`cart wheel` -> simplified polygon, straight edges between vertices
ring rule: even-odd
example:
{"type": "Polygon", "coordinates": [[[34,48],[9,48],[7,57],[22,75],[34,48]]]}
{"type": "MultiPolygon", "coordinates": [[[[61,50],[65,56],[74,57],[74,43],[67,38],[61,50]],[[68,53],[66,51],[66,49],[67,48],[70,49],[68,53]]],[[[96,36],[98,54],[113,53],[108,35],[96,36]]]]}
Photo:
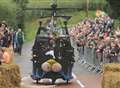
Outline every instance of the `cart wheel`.
{"type": "Polygon", "coordinates": [[[56,80],[57,79],[52,79],[52,85],[54,85],[56,80]]]}
{"type": "Polygon", "coordinates": [[[39,80],[37,78],[36,80],[36,84],[39,84],[39,80]]]}
{"type": "Polygon", "coordinates": [[[69,80],[67,80],[66,82],[68,85],[69,81],[69,80]]]}

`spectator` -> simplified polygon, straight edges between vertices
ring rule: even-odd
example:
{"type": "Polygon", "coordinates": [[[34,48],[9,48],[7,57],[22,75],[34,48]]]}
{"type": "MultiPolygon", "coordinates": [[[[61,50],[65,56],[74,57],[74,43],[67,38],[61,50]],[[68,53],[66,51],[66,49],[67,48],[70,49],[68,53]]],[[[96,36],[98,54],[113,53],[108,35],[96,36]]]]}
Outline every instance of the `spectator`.
{"type": "Polygon", "coordinates": [[[2,23],[1,28],[1,33],[3,33],[2,41],[1,42],[1,46],[3,47],[7,47],[8,41],[8,28],[6,24],[2,23]]]}
{"type": "Polygon", "coordinates": [[[14,52],[17,52],[17,40],[16,35],[16,31],[12,30],[12,44],[14,52]]]}
{"type": "Polygon", "coordinates": [[[20,28],[19,28],[17,32],[16,33],[17,45],[17,50],[18,54],[20,54],[21,56],[22,46],[24,42],[24,34],[20,28]]]}
{"type": "Polygon", "coordinates": [[[110,56],[110,63],[114,62],[118,62],[118,58],[119,50],[120,50],[118,46],[115,42],[116,41],[112,42],[111,41],[111,45],[110,56]]]}

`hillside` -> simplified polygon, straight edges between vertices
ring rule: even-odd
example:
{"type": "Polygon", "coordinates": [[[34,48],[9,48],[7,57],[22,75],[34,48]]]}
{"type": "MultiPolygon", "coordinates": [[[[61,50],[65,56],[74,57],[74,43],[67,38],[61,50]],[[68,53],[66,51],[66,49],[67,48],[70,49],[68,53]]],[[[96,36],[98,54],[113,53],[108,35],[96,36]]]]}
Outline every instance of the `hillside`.
{"type": "MultiPolygon", "coordinates": [[[[58,7],[72,7],[70,6],[75,7],[77,7],[81,5],[81,4],[85,4],[86,2],[86,0],[57,0],[58,7]]],[[[28,6],[39,7],[50,7],[51,1],[53,0],[29,0],[29,2],[28,6]]],[[[106,3],[106,0],[89,0],[90,3],[97,3],[95,4],[100,3],[104,3],[102,4],[106,3]]]]}

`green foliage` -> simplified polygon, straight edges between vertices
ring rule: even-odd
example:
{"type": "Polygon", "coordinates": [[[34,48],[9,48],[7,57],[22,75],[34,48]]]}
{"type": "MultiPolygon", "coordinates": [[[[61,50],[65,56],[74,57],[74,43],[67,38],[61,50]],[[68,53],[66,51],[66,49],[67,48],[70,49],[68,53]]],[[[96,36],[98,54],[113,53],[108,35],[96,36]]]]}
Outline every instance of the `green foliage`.
{"type": "Polygon", "coordinates": [[[33,40],[35,37],[35,35],[37,31],[38,27],[38,22],[37,24],[38,21],[34,19],[35,20],[31,20],[31,21],[25,23],[25,31],[24,29],[25,33],[25,38],[26,42],[33,40]]]}
{"type": "Polygon", "coordinates": [[[0,0],[0,21],[5,20],[7,21],[10,26],[14,26],[16,23],[16,9],[18,8],[15,3],[12,2],[12,0],[0,0]]]}
{"type": "MultiPolygon", "coordinates": [[[[82,11],[73,13],[72,14],[73,17],[69,20],[69,24],[67,25],[71,26],[76,24],[86,18],[86,12],[85,11],[82,11]]],[[[88,17],[91,18],[95,18],[95,11],[89,11],[88,13],[88,17]]]]}
{"type": "Polygon", "coordinates": [[[120,27],[120,19],[115,19],[114,26],[116,30],[119,25],[120,27]]]}
{"type": "Polygon", "coordinates": [[[120,17],[119,14],[120,16],[120,0],[106,0],[109,4],[112,10],[112,16],[116,18],[120,17]]]}

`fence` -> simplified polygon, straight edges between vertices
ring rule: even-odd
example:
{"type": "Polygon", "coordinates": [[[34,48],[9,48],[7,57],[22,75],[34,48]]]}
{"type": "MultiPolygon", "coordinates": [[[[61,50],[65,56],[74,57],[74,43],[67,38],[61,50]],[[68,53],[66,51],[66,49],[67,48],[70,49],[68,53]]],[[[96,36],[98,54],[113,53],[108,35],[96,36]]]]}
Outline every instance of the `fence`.
{"type": "Polygon", "coordinates": [[[78,57],[76,61],[77,63],[78,61],[80,65],[82,65],[90,71],[96,72],[97,73],[101,73],[102,71],[102,65],[108,61],[105,61],[106,58],[103,58],[103,55],[97,55],[96,50],[94,48],[90,48],[86,46],[84,46],[78,47],[73,39],[72,41],[71,39],[71,43],[74,48],[75,49],[76,49],[78,53],[78,57]]]}

